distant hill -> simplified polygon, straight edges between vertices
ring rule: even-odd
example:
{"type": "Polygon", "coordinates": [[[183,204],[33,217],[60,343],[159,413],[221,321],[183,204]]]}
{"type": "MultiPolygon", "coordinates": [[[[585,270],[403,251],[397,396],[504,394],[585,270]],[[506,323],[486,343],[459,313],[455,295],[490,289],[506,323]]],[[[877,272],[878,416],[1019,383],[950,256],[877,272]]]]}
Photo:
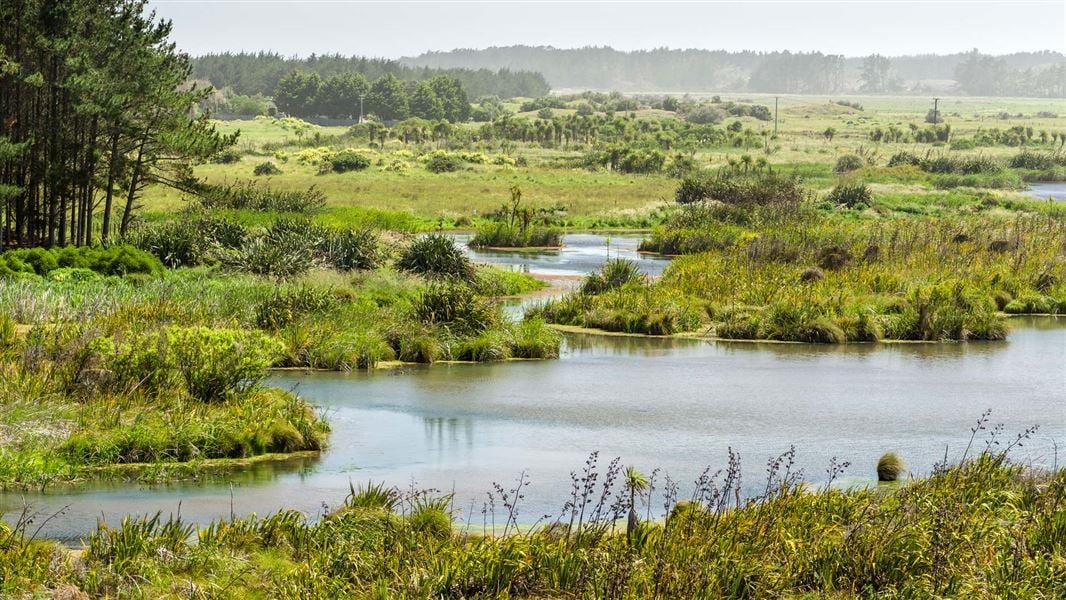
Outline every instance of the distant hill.
{"type": "Polygon", "coordinates": [[[399,60],[405,65],[420,67],[529,71],[542,73],[553,89],[617,90],[627,92],[681,92],[748,91],[791,93],[886,92],[920,91],[945,85],[960,93],[1046,97],[1066,97],[1066,55],[1058,51],[1028,52],[997,56],[983,55],[976,51],[944,55],[925,55],[867,58],[817,53],[761,52],[662,48],[627,52],[605,47],[563,49],[546,46],[512,46],[432,52],[399,60]]]}

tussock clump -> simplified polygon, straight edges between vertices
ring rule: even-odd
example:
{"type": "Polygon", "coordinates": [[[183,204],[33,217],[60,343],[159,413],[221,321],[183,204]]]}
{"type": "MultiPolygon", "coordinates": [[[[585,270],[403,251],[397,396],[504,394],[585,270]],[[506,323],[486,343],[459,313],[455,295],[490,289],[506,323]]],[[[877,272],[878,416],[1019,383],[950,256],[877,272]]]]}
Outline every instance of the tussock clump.
{"type": "Polygon", "coordinates": [[[833,168],[833,172],[839,174],[848,173],[859,169],[866,165],[862,157],[852,154],[847,154],[838,158],[833,168]]]}
{"type": "Polygon", "coordinates": [[[881,456],[878,461],[876,469],[878,481],[885,482],[897,481],[904,472],[906,467],[901,458],[895,452],[888,452],[881,456]]]}
{"type": "Polygon", "coordinates": [[[609,259],[599,271],[589,274],[582,283],[581,293],[595,295],[630,284],[643,285],[646,281],[646,276],[641,272],[639,267],[631,259],[609,259]]]}
{"type": "Polygon", "coordinates": [[[869,207],[872,203],[872,193],[866,184],[861,183],[842,183],[833,188],[826,197],[826,200],[838,206],[850,209],[864,209],[869,207]]]}
{"type": "Polygon", "coordinates": [[[824,279],[825,275],[822,270],[812,267],[804,270],[800,275],[800,281],[805,282],[815,282],[824,279]]]}
{"type": "Polygon", "coordinates": [[[398,269],[432,278],[454,278],[464,281],[472,281],[476,275],[476,271],[469,257],[449,237],[439,234],[429,234],[415,239],[402,253],[396,265],[398,269]]]}

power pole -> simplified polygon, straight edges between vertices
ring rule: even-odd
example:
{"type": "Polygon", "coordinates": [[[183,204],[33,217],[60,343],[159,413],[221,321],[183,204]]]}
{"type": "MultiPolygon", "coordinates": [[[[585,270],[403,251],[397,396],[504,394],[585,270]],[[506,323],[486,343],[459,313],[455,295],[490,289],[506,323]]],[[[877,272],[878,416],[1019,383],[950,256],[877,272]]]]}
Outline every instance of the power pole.
{"type": "Polygon", "coordinates": [[[360,103],[360,107],[359,124],[363,123],[364,118],[363,105],[365,94],[361,94],[359,95],[360,103]]]}
{"type": "Polygon", "coordinates": [[[938,108],[938,104],[939,98],[934,98],[933,125],[939,123],[938,108]]]}

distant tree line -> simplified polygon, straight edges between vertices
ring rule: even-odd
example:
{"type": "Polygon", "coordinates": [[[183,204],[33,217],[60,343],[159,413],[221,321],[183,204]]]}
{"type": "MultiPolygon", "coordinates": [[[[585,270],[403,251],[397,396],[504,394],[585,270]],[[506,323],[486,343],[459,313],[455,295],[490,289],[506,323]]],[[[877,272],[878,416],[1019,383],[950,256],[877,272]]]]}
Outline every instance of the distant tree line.
{"type": "Polygon", "coordinates": [[[282,77],[273,93],[275,103],[278,109],[296,117],[325,116],[336,118],[348,118],[360,115],[360,110],[388,121],[392,121],[415,117],[428,120],[467,121],[471,115],[471,105],[463,85],[459,79],[450,75],[439,75],[426,80],[404,82],[389,72],[371,83],[359,73],[345,73],[322,78],[319,74],[294,70],[282,77]]]}
{"type": "Polygon", "coordinates": [[[404,61],[408,65],[420,67],[490,69],[505,66],[542,73],[554,88],[642,91],[737,91],[831,93],[847,91],[888,92],[924,91],[923,81],[957,81],[958,92],[969,94],[1010,95],[1041,97],[1063,97],[1065,54],[1053,51],[1025,52],[993,57],[973,52],[942,55],[844,57],[816,52],[810,53],[660,49],[625,52],[604,47],[566,48],[512,46],[427,53],[404,61]]]}
{"type": "Polygon", "coordinates": [[[210,54],[192,59],[194,78],[210,81],[217,88],[228,88],[238,95],[272,95],[284,77],[294,71],[316,74],[324,80],[340,75],[357,74],[370,81],[375,81],[386,75],[391,75],[402,81],[424,81],[444,74],[458,80],[471,97],[493,95],[503,98],[544,96],[551,90],[541,73],[524,70],[513,71],[505,68],[484,69],[413,67],[393,60],[337,55],[314,55],[304,58],[288,58],[275,53],[261,52],[257,53],[232,53],[210,54]]]}
{"type": "Polygon", "coordinates": [[[145,13],[146,0],[3,0],[0,9],[0,246],[21,246],[107,243],[113,233],[127,232],[141,191],[155,181],[179,186],[191,177],[190,164],[216,154],[235,139],[218,134],[204,115],[193,117],[193,108],[211,91],[187,84],[192,69],[187,58],[168,40],[172,26],[145,13]]]}

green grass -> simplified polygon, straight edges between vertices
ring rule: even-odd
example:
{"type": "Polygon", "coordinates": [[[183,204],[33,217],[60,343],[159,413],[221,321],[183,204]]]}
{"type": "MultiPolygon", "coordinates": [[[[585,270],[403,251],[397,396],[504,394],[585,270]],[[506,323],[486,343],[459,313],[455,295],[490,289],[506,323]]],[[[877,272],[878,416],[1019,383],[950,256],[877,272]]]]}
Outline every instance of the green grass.
{"type": "MultiPolygon", "coordinates": [[[[97,597],[161,597],[186,589],[216,597],[264,597],[555,598],[559,597],[668,598],[762,598],[766,597],[895,598],[1055,598],[1066,593],[1064,553],[1066,542],[1066,471],[1047,472],[1009,464],[1004,453],[985,453],[954,466],[939,466],[930,477],[890,486],[853,489],[806,485],[786,467],[788,452],[771,465],[764,492],[747,500],[738,495],[740,463],[732,459],[728,470],[696,483],[696,491],[687,499],[625,490],[615,466],[607,473],[592,467],[600,479],[575,495],[571,509],[533,529],[510,521],[506,507],[491,510],[497,531],[482,528],[480,515],[465,515],[449,498],[425,493],[406,494],[376,484],[354,488],[345,503],[317,522],[295,511],[215,522],[198,529],[177,517],[149,516],[99,526],[76,556],[50,542],[26,541],[33,525],[19,522],[0,550],[0,592],[22,594],[64,589],[97,597]],[[619,525],[633,499],[633,525],[619,525]],[[618,505],[597,504],[601,492],[605,499],[618,492],[618,505]]],[[[840,465],[830,466],[831,477],[839,475],[840,465]]]]}

